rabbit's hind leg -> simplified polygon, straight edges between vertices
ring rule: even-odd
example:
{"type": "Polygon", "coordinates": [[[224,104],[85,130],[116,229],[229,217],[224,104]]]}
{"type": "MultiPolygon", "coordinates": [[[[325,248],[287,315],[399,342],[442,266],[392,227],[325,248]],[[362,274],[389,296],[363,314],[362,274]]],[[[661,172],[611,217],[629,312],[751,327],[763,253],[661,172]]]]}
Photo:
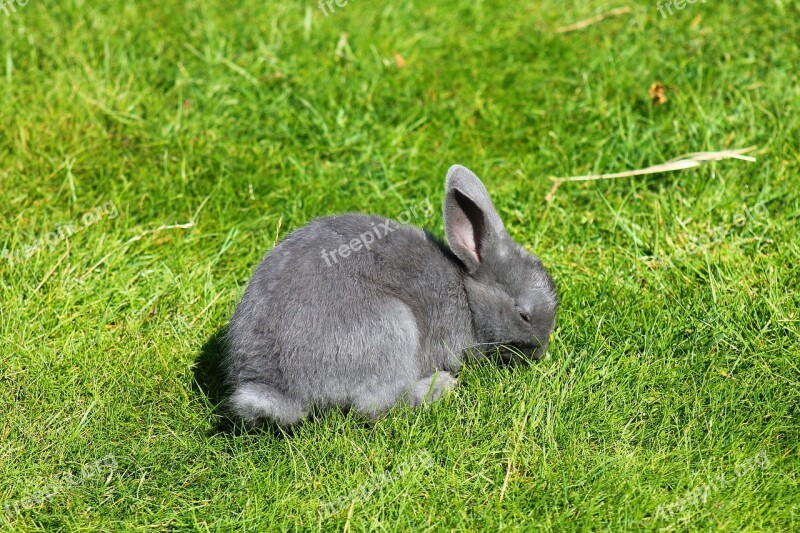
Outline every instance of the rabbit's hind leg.
{"type": "Polygon", "coordinates": [[[238,386],[229,399],[229,405],[232,411],[246,423],[251,426],[256,426],[268,420],[276,423],[280,426],[288,426],[304,419],[307,413],[308,408],[299,401],[286,395],[267,384],[255,382],[248,382],[238,386]]]}
{"type": "Polygon", "coordinates": [[[417,407],[432,403],[438,400],[447,392],[453,389],[457,385],[457,380],[451,373],[444,371],[438,371],[432,375],[420,380],[408,390],[407,400],[412,407],[417,407]]]}

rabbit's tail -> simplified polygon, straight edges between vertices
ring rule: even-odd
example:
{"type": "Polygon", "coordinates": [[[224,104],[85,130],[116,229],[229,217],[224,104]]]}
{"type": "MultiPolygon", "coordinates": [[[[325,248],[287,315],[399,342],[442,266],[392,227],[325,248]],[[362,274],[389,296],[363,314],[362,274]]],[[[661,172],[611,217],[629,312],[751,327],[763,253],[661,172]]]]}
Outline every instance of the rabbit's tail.
{"type": "Polygon", "coordinates": [[[267,420],[274,422],[281,426],[287,426],[295,423],[305,418],[308,407],[301,402],[288,396],[269,385],[256,382],[247,382],[236,387],[228,400],[229,406],[233,413],[249,425],[256,426],[267,420]]]}

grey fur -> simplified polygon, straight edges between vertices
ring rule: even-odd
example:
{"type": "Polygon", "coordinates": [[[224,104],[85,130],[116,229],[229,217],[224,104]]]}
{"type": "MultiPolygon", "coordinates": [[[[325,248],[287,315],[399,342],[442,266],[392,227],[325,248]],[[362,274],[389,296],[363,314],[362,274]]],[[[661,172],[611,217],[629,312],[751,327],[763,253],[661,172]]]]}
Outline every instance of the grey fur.
{"type": "Polygon", "coordinates": [[[251,426],[270,421],[286,427],[303,419],[311,407],[342,406],[375,417],[402,401],[414,407],[433,401],[455,386],[458,369],[467,354],[484,355],[499,347],[505,356],[539,359],[544,353],[555,322],[557,299],[554,283],[539,260],[510,239],[480,179],[466,168],[455,165],[448,170],[444,208],[445,231],[452,252],[423,231],[383,218],[352,213],[317,219],[290,234],[267,255],[256,270],[232,318],[227,335],[227,353],[224,365],[232,392],[228,404],[234,415],[251,426]],[[340,248],[351,251],[334,262],[324,258],[322,252],[340,248]],[[379,236],[366,248],[367,231],[379,236]]]}

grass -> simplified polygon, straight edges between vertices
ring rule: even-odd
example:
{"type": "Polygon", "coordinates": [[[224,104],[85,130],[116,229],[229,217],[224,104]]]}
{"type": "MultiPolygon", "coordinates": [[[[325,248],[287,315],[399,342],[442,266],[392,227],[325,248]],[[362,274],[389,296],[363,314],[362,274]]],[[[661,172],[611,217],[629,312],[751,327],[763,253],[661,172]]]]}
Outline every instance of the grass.
{"type": "MultiPolygon", "coordinates": [[[[800,528],[798,220],[800,11],[796,2],[700,2],[662,18],[653,2],[352,2],[326,17],[310,2],[32,1],[9,16],[0,11],[0,337],[0,528],[7,530],[541,530],[788,531],[800,528]],[[466,366],[457,391],[423,412],[395,411],[372,426],[337,410],[316,417],[289,435],[220,431],[214,370],[219,337],[257,261],[283,236],[317,216],[352,210],[394,216],[426,199],[440,206],[445,170],[458,161],[482,175],[512,235],[538,253],[557,281],[561,297],[559,321],[548,357],[528,368],[504,368],[488,362],[466,366]],[[683,153],[758,145],[757,162],[727,161],[673,174],[563,185],[548,204],[551,177],[621,171],[657,164],[683,153]],[[573,33],[554,30],[622,5],[633,9],[573,33]],[[668,102],[653,106],[646,90],[656,80],[666,85],[668,102]],[[80,231],[64,239],[50,233],[71,224],[80,231]],[[706,488],[704,501],[683,503],[688,493],[706,488]],[[328,517],[320,511],[330,501],[347,502],[328,517]]],[[[441,235],[441,213],[413,221],[441,235]]]]}

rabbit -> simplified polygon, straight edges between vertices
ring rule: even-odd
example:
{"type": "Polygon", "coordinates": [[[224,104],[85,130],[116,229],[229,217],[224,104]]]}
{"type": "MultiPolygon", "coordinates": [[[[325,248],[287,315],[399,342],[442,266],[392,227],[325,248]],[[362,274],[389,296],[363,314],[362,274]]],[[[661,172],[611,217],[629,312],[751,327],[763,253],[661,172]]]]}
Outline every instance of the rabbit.
{"type": "Polygon", "coordinates": [[[542,358],[555,325],[558,300],[555,284],[540,261],[510,238],[480,178],[461,165],[448,169],[443,214],[448,248],[423,230],[380,217],[358,214],[346,214],[319,218],[294,231],[266,255],[251,278],[229,324],[223,366],[230,392],[227,403],[233,417],[251,427],[272,423],[285,428],[304,420],[312,407],[337,406],[352,409],[373,420],[398,403],[414,407],[434,402],[456,385],[459,368],[466,358],[479,358],[498,351],[509,362],[542,358]]]}

